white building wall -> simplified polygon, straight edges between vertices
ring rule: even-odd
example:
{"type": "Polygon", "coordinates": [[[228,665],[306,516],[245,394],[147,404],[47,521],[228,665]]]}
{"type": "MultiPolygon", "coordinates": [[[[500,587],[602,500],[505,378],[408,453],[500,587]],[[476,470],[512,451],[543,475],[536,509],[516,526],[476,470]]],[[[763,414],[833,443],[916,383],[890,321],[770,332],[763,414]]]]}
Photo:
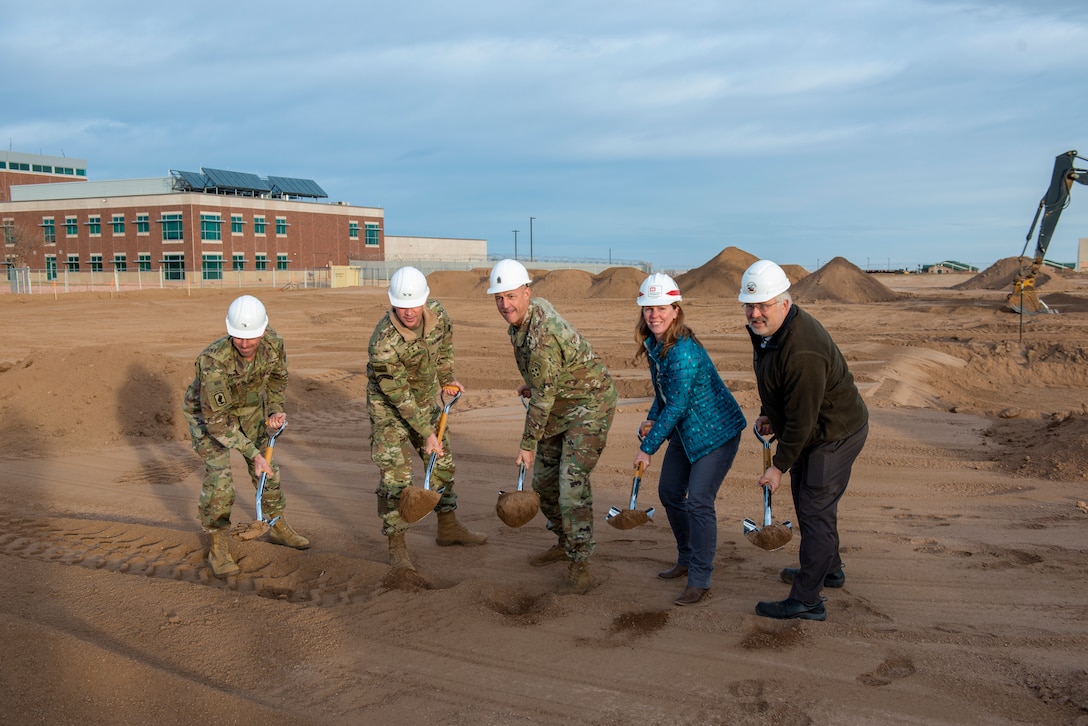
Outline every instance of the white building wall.
{"type": "Polygon", "coordinates": [[[466,239],[394,236],[385,234],[385,260],[391,262],[448,261],[465,263],[474,266],[487,266],[487,241],[482,239],[466,239]]]}

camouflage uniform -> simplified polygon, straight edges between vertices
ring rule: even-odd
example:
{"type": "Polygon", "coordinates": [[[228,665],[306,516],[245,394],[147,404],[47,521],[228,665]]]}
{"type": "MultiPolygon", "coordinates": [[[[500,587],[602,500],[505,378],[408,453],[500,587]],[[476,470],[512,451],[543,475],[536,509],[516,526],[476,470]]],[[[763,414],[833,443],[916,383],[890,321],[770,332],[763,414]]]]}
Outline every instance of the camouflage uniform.
{"type": "Polygon", "coordinates": [[[517,365],[525,383],[531,390],[521,445],[521,450],[536,451],[532,487],[540,495],[542,512],[548,520],[548,529],[556,532],[573,562],[586,562],[594,550],[590,475],[603,451],[614,413],[617,393],[609,372],[586,340],[543,298],[532,298],[522,325],[508,328],[517,365]]]}
{"type": "MultiPolygon", "coordinates": [[[[441,410],[438,399],[441,388],[455,381],[453,366],[452,326],[449,316],[438,301],[430,299],[424,307],[422,326],[415,331],[405,327],[391,309],[377,324],[369,341],[367,408],[371,423],[371,456],[380,471],[380,481],[377,489],[378,513],[383,520],[382,533],[387,536],[404,532],[408,527],[397,509],[402,490],[412,484],[412,465],[407,450],[411,446],[425,462],[430,460],[425,448],[426,438],[436,433],[441,410]]],[[[432,489],[445,488],[435,510],[439,514],[456,510],[457,499],[454,489],[454,466],[447,427],[441,442],[443,453],[437,457],[430,483],[432,489]]]]}
{"type": "MultiPolygon", "coordinates": [[[[236,351],[229,336],[218,339],[201,352],[195,363],[195,377],[186,392],[183,410],[189,425],[193,448],[205,462],[205,473],[198,508],[201,523],[206,531],[223,531],[230,527],[230,516],[235,494],[231,473],[230,450],[237,450],[244,456],[255,489],[260,479],[255,473],[253,459],[267,446],[269,438],[265,423],[268,417],[284,410],[288,371],[283,339],[272,328],[267,328],[252,361],[246,362],[236,351]]],[[[270,519],[284,512],[285,498],[281,490],[278,465],[271,463],[273,474],[267,478],[263,499],[263,512],[270,519]]]]}

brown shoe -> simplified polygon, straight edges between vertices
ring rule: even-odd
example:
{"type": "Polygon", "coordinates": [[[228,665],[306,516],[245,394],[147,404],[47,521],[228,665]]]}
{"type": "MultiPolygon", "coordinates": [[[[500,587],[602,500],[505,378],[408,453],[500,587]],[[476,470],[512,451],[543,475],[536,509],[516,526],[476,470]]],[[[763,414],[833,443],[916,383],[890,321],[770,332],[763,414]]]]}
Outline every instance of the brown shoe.
{"type": "Polygon", "coordinates": [[[547,565],[556,562],[564,561],[568,560],[565,548],[562,543],[558,543],[545,551],[529,557],[529,562],[532,566],[539,567],[547,565]]]}
{"type": "Polygon", "coordinates": [[[688,566],[677,564],[671,568],[658,573],[658,577],[662,579],[674,579],[688,575],[688,566]]]}
{"type": "Polygon", "coordinates": [[[674,600],[675,604],[681,606],[701,605],[707,603],[711,598],[710,589],[696,588],[688,586],[679,597],[674,600]]]}

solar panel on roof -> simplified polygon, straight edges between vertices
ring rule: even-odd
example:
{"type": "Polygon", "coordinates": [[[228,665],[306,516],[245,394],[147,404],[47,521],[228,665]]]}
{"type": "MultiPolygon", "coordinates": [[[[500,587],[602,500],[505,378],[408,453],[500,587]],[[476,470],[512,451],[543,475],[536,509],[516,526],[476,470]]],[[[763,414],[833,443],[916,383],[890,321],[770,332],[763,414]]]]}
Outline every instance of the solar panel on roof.
{"type": "Polygon", "coordinates": [[[273,176],[269,175],[268,180],[273,192],[279,192],[284,194],[308,197],[315,197],[324,198],[328,196],[320,186],[312,180],[307,179],[273,176]]]}
{"type": "Polygon", "coordinates": [[[172,170],[172,173],[176,175],[188,185],[193,190],[203,190],[207,185],[207,180],[204,175],[196,172],[184,171],[178,171],[172,170]]]}
{"type": "Polygon", "coordinates": [[[258,192],[271,190],[269,184],[258,176],[254,174],[215,169],[202,168],[202,171],[209,181],[209,186],[219,188],[258,192]]]}

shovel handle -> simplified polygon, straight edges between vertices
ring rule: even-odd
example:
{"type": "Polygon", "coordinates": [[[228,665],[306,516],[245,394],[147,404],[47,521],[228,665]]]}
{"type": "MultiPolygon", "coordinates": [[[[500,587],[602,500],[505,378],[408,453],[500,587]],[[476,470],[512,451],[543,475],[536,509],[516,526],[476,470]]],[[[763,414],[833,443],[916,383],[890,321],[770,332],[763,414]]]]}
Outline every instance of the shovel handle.
{"type": "Polygon", "coordinates": [[[763,485],[764,511],[764,527],[769,527],[772,523],[772,515],[771,508],[772,494],[769,486],[763,485]]]}
{"type": "MultiPolygon", "coordinates": [[[[449,401],[445,403],[445,393],[442,394],[444,404],[442,412],[439,418],[436,436],[440,446],[446,427],[451,406],[461,397],[463,391],[459,389],[457,394],[449,401]]],[[[432,452],[427,467],[424,480],[424,490],[431,490],[429,485],[431,476],[437,457],[437,452],[432,452]]]]}
{"type": "Polygon", "coordinates": [[[526,472],[526,468],[524,463],[519,464],[519,473],[517,485],[517,491],[522,492],[524,489],[524,481],[526,472]]]}
{"type": "Polygon", "coordinates": [[[287,426],[287,422],[285,421],[282,426],[270,435],[269,442],[263,453],[264,453],[264,457],[269,464],[271,463],[272,456],[276,438],[280,435],[287,426]]]}
{"type": "Polygon", "coordinates": [[[643,462],[639,461],[635,468],[635,475],[633,479],[631,493],[629,510],[635,510],[638,493],[640,488],[641,478],[643,474],[644,470],[643,462]]]}

